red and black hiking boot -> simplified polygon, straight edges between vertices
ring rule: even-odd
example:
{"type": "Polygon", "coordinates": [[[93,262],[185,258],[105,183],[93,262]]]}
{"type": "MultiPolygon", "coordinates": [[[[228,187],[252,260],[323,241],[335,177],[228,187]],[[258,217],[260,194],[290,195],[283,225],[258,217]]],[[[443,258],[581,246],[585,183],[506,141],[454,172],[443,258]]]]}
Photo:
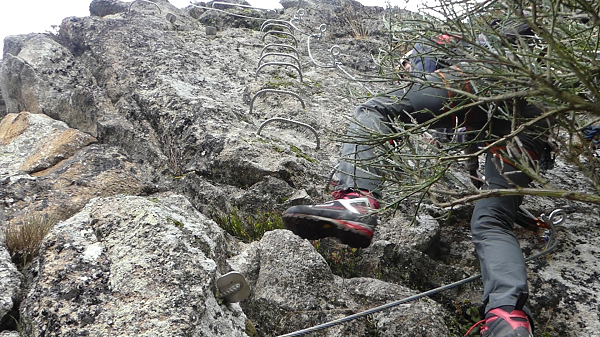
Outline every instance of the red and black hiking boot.
{"type": "Polygon", "coordinates": [[[356,248],[364,248],[370,245],[377,222],[377,215],[372,213],[372,210],[380,208],[379,203],[366,192],[344,191],[337,191],[333,193],[335,200],[325,204],[317,205],[303,205],[293,206],[284,212],[283,221],[286,229],[305,239],[314,240],[329,237],[339,238],[343,243],[356,248]]]}
{"type": "Polygon", "coordinates": [[[489,317],[475,324],[465,335],[466,336],[477,326],[483,324],[480,331],[480,335],[486,337],[533,337],[532,329],[527,315],[522,310],[512,310],[510,313],[498,308],[489,311],[488,315],[489,317]]]}
{"type": "Polygon", "coordinates": [[[483,325],[480,330],[480,335],[486,337],[533,337],[533,323],[524,311],[522,310],[527,300],[528,296],[528,292],[522,292],[518,298],[515,306],[506,306],[490,310],[486,315],[485,319],[477,323],[470,328],[465,335],[466,336],[475,328],[478,326],[483,325]]]}
{"type": "Polygon", "coordinates": [[[488,314],[489,317],[476,323],[465,335],[466,336],[477,326],[483,324],[480,331],[481,336],[488,337],[533,337],[533,332],[529,323],[529,319],[523,310],[514,310],[509,313],[499,308],[490,310],[488,314]]]}

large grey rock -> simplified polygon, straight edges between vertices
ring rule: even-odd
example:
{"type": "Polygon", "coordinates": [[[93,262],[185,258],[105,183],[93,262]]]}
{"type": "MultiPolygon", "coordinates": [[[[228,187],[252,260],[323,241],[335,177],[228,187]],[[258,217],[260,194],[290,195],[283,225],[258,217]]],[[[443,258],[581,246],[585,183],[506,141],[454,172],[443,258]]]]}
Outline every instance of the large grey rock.
{"type": "MultiPolygon", "coordinates": [[[[48,148],[29,146],[3,163],[12,173],[0,180],[0,221],[17,220],[36,212],[56,212],[64,220],[80,210],[91,198],[119,194],[142,195],[161,190],[184,194],[203,215],[227,214],[236,208],[241,212],[280,211],[293,202],[317,203],[331,198],[324,191],[325,182],[341,151],[337,136],[342,133],[356,104],[365,100],[354,95],[368,92],[335,69],[314,66],[308,57],[306,34],[297,33],[304,82],[294,69],[271,67],[256,75],[256,66],[265,43],[277,41],[277,35],[262,39],[264,33],[252,30],[261,20],[233,19],[223,14],[175,8],[166,1],[138,1],[125,11],[122,3],[108,0],[95,0],[92,7],[98,16],[64,19],[57,36],[35,34],[7,37],[0,86],[9,113],[19,113],[24,109],[49,115],[71,127],[66,135],[84,133],[95,138],[99,144],[77,145],[51,156],[33,156],[47,152],[48,148]],[[263,122],[274,117],[290,118],[313,126],[320,136],[321,150],[315,150],[315,136],[305,129],[284,123],[269,123],[258,137],[255,133],[263,122]],[[249,104],[256,93],[263,88],[284,89],[298,93],[306,104],[306,109],[290,95],[264,95],[256,98],[251,112],[249,104]],[[219,23],[217,37],[207,37],[199,18],[206,24],[219,23]],[[307,191],[298,198],[293,193],[299,190],[307,191]]],[[[372,246],[357,253],[356,269],[363,279],[345,280],[335,276],[313,249],[284,230],[269,234],[262,242],[249,245],[242,253],[224,252],[216,261],[232,257],[254,260],[245,269],[256,293],[241,307],[263,334],[288,331],[349,313],[342,307],[365,308],[414,292],[406,289],[426,290],[479,272],[470,239],[468,221],[472,206],[455,209],[450,217],[443,217],[443,210],[428,210],[427,226],[410,227],[411,205],[405,206],[407,213],[392,220],[383,215],[372,246]],[[279,257],[268,247],[272,246],[289,253],[276,239],[299,249],[287,259],[279,257]],[[295,314],[284,319],[281,326],[260,313],[264,312],[277,316],[276,308],[295,314]],[[312,291],[288,290],[283,286],[297,281],[312,291]],[[264,252],[264,258],[283,262],[294,268],[270,263],[254,252],[264,252]],[[309,303],[316,311],[303,312],[299,303],[309,303]],[[369,293],[364,306],[358,293],[369,293]],[[268,273],[267,268],[276,269],[283,277],[268,273]],[[356,285],[356,293],[347,285],[356,285]]],[[[532,309],[539,322],[551,322],[556,335],[592,335],[597,328],[597,283],[595,275],[598,211],[593,207],[545,198],[524,198],[532,211],[543,212],[562,206],[570,213],[559,248],[550,258],[531,263],[532,309]]],[[[323,22],[329,26],[321,38],[311,40],[312,57],[323,66],[333,63],[329,49],[334,45],[340,45],[339,62],[356,77],[361,70],[373,75],[379,70],[371,55],[390,42],[381,22],[382,9],[345,1],[285,1],[285,13],[273,12],[262,16],[290,20],[301,6],[306,8],[301,25],[308,33],[316,33],[323,22]]],[[[445,311],[459,318],[466,308],[481,304],[479,283],[433,297],[445,310],[408,305],[416,322],[428,312],[435,314],[445,311]]],[[[591,191],[589,182],[568,167],[560,167],[551,178],[566,189],[591,191]]],[[[57,305],[67,305],[81,312],[81,332],[89,326],[88,308],[94,301],[79,303],[72,295],[38,304],[56,310],[57,305]]],[[[377,318],[376,326],[380,334],[406,329],[398,307],[387,321],[387,311],[377,318]]],[[[539,238],[516,229],[527,255],[544,247],[539,238]]],[[[364,335],[368,322],[361,321],[323,334],[364,335]]],[[[37,143],[50,124],[39,124],[39,136],[29,130],[23,142],[37,143]]],[[[364,83],[374,94],[394,87],[395,83],[364,83]]],[[[109,303],[124,306],[134,306],[124,298],[109,303]]],[[[53,262],[64,274],[79,273],[53,262]]],[[[63,328],[78,334],[75,324],[64,323],[63,328]]],[[[434,333],[445,334],[435,320],[434,333]]],[[[58,313],[62,322],[73,322],[58,313]]],[[[58,326],[47,320],[47,329],[58,326]]],[[[35,284],[35,288],[41,291],[45,284],[35,284]]],[[[36,325],[45,319],[36,315],[36,325]]]]}
{"type": "Polygon", "coordinates": [[[111,110],[112,106],[100,88],[96,85],[95,80],[90,72],[76,62],[71,51],[48,36],[43,34],[30,34],[23,38],[6,37],[13,40],[13,46],[6,51],[0,79],[0,84],[8,112],[28,111],[34,113],[42,113],[59,120],[66,122],[69,126],[96,136],[96,121],[103,114],[111,110]]]}
{"type": "Polygon", "coordinates": [[[75,213],[94,197],[115,195],[123,193],[135,195],[148,194],[156,189],[136,164],[130,162],[122,150],[114,146],[94,145],[96,139],[88,134],[68,127],[64,122],[57,121],[45,115],[25,112],[18,114],[7,114],[0,123],[0,149],[3,154],[0,158],[0,194],[2,217],[15,223],[25,223],[27,219],[38,215],[54,221],[65,219],[75,213]]]}
{"type": "Polygon", "coordinates": [[[110,335],[173,336],[245,336],[245,316],[238,304],[224,305],[216,296],[216,278],[230,270],[223,269],[224,259],[228,254],[229,241],[217,225],[196,211],[186,199],[180,196],[172,195],[152,198],[130,197],[126,196],[94,199],[76,215],[54,227],[44,241],[33,285],[21,305],[21,316],[24,322],[29,322],[27,336],[110,335]]]}
{"type": "Polygon", "coordinates": [[[90,15],[103,17],[109,15],[125,12],[129,10],[130,4],[122,1],[116,0],[92,0],[89,7],[90,15]]]}
{"type": "MultiPolygon", "coordinates": [[[[267,233],[260,242],[251,244],[238,255],[229,260],[230,265],[245,274],[253,290],[250,299],[241,303],[244,311],[255,325],[260,335],[281,334],[303,329],[404,298],[416,294],[411,290],[399,285],[368,278],[343,279],[333,274],[324,259],[307,240],[303,240],[286,230],[276,230],[267,233]]],[[[449,333],[443,319],[445,313],[441,306],[432,300],[411,302],[392,309],[373,314],[371,319],[359,319],[324,330],[319,335],[326,336],[363,336],[376,331],[379,336],[397,336],[400,331],[403,336],[448,336],[449,333]]]]}

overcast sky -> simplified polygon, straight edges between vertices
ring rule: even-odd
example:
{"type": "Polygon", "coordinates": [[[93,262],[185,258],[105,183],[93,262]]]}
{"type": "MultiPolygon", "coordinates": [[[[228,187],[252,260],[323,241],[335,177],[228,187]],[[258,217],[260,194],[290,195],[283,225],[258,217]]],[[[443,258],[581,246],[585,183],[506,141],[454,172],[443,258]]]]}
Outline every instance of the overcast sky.
{"type": "MultiPolygon", "coordinates": [[[[89,15],[89,4],[92,0],[0,0],[0,58],[2,57],[3,41],[5,36],[12,35],[32,33],[42,33],[48,31],[52,31],[52,25],[60,25],[63,19],[70,16],[76,16],[80,17],[89,15]]],[[[274,8],[281,7],[278,0],[245,0],[256,7],[265,8],[274,8]]],[[[385,7],[388,0],[357,0],[365,5],[385,7]]],[[[191,2],[188,0],[169,0],[172,4],[180,8],[188,6],[191,2]]],[[[390,0],[390,4],[402,7],[406,6],[407,0],[390,0]]],[[[410,0],[411,8],[422,1],[417,0],[410,0]]]]}

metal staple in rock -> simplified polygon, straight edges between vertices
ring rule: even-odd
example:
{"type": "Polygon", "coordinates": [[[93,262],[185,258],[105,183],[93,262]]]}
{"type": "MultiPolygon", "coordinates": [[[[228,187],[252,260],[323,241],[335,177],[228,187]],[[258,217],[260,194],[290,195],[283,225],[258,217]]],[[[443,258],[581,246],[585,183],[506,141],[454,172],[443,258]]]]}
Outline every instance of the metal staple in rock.
{"type": "MultiPolygon", "coordinates": [[[[267,35],[273,35],[277,37],[291,38],[295,45],[283,43],[272,43],[268,44],[262,49],[258,63],[256,73],[256,79],[262,69],[268,66],[285,66],[294,68],[298,71],[300,82],[303,82],[302,66],[299,57],[298,48],[298,41],[294,35],[294,30],[302,31],[295,26],[291,21],[300,20],[304,14],[304,10],[299,9],[293,19],[289,21],[271,19],[264,22],[261,26],[261,31],[265,33],[262,37],[263,43],[267,35]],[[288,62],[262,62],[268,56],[276,56],[292,58],[298,65],[288,62]],[[285,52],[269,52],[265,53],[265,49],[276,48],[291,50],[295,55],[285,52]]],[[[310,130],[316,136],[316,149],[320,149],[320,139],[316,130],[308,124],[285,118],[276,117],[269,119],[262,123],[257,131],[258,137],[264,126],[272,122],[281,121],[304,127],[310,130]]],[[[259,91],[252,97],[250,105],[250,113],[252,113],[255,100],[259,95],[267,93],[275,93],[292,95],[300,100],[303,109],[306,109],[305,104],[301,97],[296,93],[291,91],[271,89],[266,88],[259,91]]]]}
{"type": "Polygon", "coordinates": [[[279,117],[275,117],[267,120],[262,123],[257,132],[257,135],[261,136],[260,135],[261,130],[263,129],[265,125],[269,124],[269,123],[278,121],[285,122],[297,125],[304,127],[308,129],[315,135],[316,139],[316,150],[319,150],[320,146],[320,140],[317,131],[311,126],[307,124],[293,120],[279,117]]]}
{"type": "Polygon", "coordinates": [[[256,98],[260,95],[264,93],[273,93],[286,94],[291,95],[299,99],[303,109],[305,109],[305,104],[301,97],[296,93],[291,91],[282,90],[276,89],[262,89],[254,95],[250,103],[250,113],[252,113],[253,109],[253,105],[256,98]]]}

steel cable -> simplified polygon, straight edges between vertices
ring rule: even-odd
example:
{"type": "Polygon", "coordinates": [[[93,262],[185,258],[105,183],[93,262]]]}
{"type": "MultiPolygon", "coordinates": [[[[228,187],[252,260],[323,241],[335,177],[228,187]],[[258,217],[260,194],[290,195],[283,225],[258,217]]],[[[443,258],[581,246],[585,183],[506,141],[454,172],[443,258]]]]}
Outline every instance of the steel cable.
{"type": "MultiPolygon", "coordinates": [[[[375,313],[409,302],[447,290],[451,289],[456,287],[479,279],[482,275],[478,274],[453,283],[436,288],[428,291],[377,307],[351,315],[309,328],[282,335],[278,336],[279,337],[301,336],[309,333],[328,328],[375,313]]],[[[557,238],[556,227],[554,223],[550,220],[549,224],[551,227],[551,235],[544,250],[525,259],[526,262],[536,259],[553,251],[557,246],[558,242],[557,238]]]]}

